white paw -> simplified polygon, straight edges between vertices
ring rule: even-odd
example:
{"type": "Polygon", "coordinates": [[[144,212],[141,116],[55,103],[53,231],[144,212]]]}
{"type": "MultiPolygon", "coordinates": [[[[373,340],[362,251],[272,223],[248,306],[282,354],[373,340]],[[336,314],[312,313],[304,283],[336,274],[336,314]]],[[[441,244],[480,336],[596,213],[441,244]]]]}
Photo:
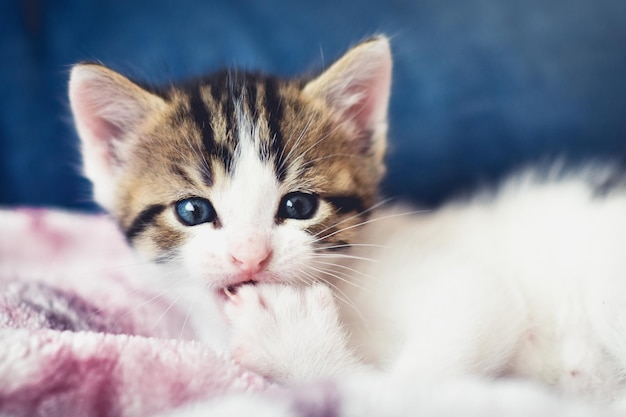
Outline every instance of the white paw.
{"type": "Polygon", "coordinates": [[[346,335],[340,323],[337,309],[331,290],[320,284],[308,287],[298,287],[275,284],[260,284],[255,286],[247,285],[240,287],[225,306],[224,311],[230,326],[231,335],[230,344],[233,359],[243,366],[277,381],[300,381],[330,376],[354,362],[346,346],[346,335]]]}

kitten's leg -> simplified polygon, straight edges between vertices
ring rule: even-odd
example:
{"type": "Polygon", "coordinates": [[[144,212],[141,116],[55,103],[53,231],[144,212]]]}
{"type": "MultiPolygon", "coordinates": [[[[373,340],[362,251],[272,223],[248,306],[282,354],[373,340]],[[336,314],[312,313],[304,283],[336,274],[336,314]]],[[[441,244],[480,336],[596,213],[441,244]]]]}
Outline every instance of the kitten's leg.
{"type": "Polygon", "coordinates": [[[319,284],[304,288],[274,284],[260,284],[255,286],[247,285],[240,287],[225,306],[225,312],[231,328],[231,350],[233,357],[238,363],[267,377],[279,381],[304,381],[333,376],[359,367],[358,362],[347,346],[347,335],[339,320],[338,313],[332,293],[327,287],[319,284]]]}

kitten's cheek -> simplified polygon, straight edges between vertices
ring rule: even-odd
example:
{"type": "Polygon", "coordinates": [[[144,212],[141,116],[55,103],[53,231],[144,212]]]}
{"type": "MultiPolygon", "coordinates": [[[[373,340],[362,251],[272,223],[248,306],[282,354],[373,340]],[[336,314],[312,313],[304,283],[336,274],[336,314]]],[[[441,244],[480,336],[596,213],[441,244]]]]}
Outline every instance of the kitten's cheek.
{"type": "Polygon", "coordinates": [[[216,248],[200,236],[196,236],[191,239],[182,247],[181,252],[182,264],[188,274],[195,280],[202,280],[206,285],[214,286],[218,276],[223,272],[223,259],[220,263],[219,248],[216,248]]]}

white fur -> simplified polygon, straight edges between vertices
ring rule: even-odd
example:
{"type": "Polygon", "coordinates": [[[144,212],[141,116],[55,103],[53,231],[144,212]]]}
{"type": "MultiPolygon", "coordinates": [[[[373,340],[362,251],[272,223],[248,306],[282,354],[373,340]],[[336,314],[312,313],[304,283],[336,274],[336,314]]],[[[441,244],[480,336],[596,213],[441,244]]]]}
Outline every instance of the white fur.
{"type": "MultiPolygon", "coordinates": [[[[260,140],[258,128],[238,103],[238,129],[240,136],[234,159],[234,175],[218,176],[207,197],[211,201],[218,215],[220,227],[208,223],[185,229],[191,236],[182,248],[182,259],[186,268],[194,278],[206,283],[215,288],[221,288],[251,279],[241,271],[232,258],[250,258],[265,250],[270,251],[265,271],[255,276],[255,280],[277,282],[292,282],[305,279],[307,262],[313,251],[313,237],[304,229],[329,215],[329,208],[323,203],[313,219],[305,220],[286,219],[281,223],[276,223],[276,214],[282,196],[294,190],[281,185],[276,178],[272,162],[260,161],[258,149],[260,140]]],[[[172,212],[172,223],[177,223],[172,212]]]]}
{"type": "Polygon", "coordinates": [[[249,355],[258,355],[251,367],[263,363],[263,374],[298,380],[315,377],[302,367],[320,351],[319,343],[335,348],[346,361],[340,364],[329,356],[330,368],[319,367],[318,377],[333,375],[370,364],[406,380],[436,380],[469,376],[529,378],[552,387],[564,395],[623,406],[626,359],[626,281],[623,277],[626,265],[622,250],[626,245],[626,190],[619,188],[606,197],[595,197],[586,176],[543,181],[527,173],[506,184],[497,195],[484,195],[468,202],[452,204],[433,212],[405,215],[407,208],[397,207],[378,211],[364,228],[358,243],[385,245],[381,247],[360,247],[355,256],[374,259],[375,263],[354,258],[336,267],[337,271],[355,270],[349,283],[338,279],[338,299],[346,297],[351,301],[342,303],[337,328],[330,320],[326,328],[313,325],[337,307],[321,302],[306,315],[289,299],[306,296],[314,288],[291,288],[268,296],[266,286],[245,289],[265,298],[266,307],[234,324],[233,334],[255,328],[255,342],[244,343],[249,355]],[[262,352],[279,352],[287,348],[292,352],[290,361],[280,354],[273,369],[262,352]],[[294,341],[317,340],[314,346],[294,348],[294,341]],[[274,322],[263,319],[264,310],[275,310],[274,322]],[[346,329],[351,335],[350,348],[345,345],[346,329]],[[274,331],[287,328],[282,337],[276,337],[274,331]],[[359,366],[354,360],[360,357],[366,359],[359,366]],[[297,349],[302,360],[295,360],[297,349]]]}
{"type": "Polygon", "coordinates": [[[226,305],[225,312],[231,328],[231,351],[234,359],[239,363],[261,374],[282,382],[288,381],[293,382],[313,381],[321,375],[325,377],[337,376],[353,371],[359,366],[353,354],[347,347],[347,335],[339,321],[339,317],[331,291],[325,286],[318,284],[299,291],[285,285],[263,285],[258,288],[247,286],[240,288],[231,302],[226,305]]]}
{"type": "Polygon", "coordinates": [[[542,387],[523,381],[513,380],[493,382],[471,378],[462,378],[442,380],[415,377],[409,378],[401,378],[394,376],[383,376],[372,374],[361,374],[344,380],[339,386],[340,393],[346,399],[343,403],[339,415],[346,417],[374,417],[378,416],[393,417],[416,416],[482,417],[486,416],[513,417],[533,416],[538,417],[569,416],[613,416],[606,408],[593,407],[576,400],[565,401],[553,395],[542,387]]]}
{"type": "MultiPolygon", "coordinates": [[[[265,285],[247,288],[239,301],[248,307],[229,311],[235,349],[245,353],[245,364],[276,378],[301,380],[314,377],[303,364],[320,353],[320,343],[338,352],[345,362],[329,359],[330,366],[319,367],[319,377],[335,375],[351,367],[358,370],[364,364],[376,366],[399,378],[438,380],[442,378],[474,376],[491,378],[520,377],[538,381],[565,395],[577,396],[603,403],[623,402],[626,373],[626,288],[626,258],[621,253],[626,244],[626,188],[617,189],[603,198],[595,196],[591,184],[607,179],[607,171],[581,170],[577,175],[565,175],[557,169],[543,174],[526,172],[508,182],[496,193],[478,195],[473,200],[455,203],[429,213],[401,215],[414,209],[399,207],[378,210],[363,228],[352,256],[313,266],[331,270],[329,275],[319,271],[319,278],[331,279],[340,310],[335,320],[319,320],[337,313],[336,306],[321,302],[313,309],[315,287],[293,287],[272,293],[265,285]],[[307,300],[305,308],[292,301],[298,299],[307,300]],[[291,353],[287,361],[282,353],[287,347],[291,353]],[[311,339],[317,343],[292,344],[311,339]],[[346,334],[350,334],[350,346],[345,345],[346,334]]],[[[352,107],[349,97],[364,105],[366,123],[385,124],[391,62],[387,40],[383,39],[356,47],[305,88],[305,93],[322,96],[340,112],[352,107]]],[[[290,265],[279,273],[276,281],[292,284],[305,269],[291,265],[309,263],[310,243],[298,229],[294,253],[275,249],[289,229],[278,226],[270,230],[276,265],[290,265]],[[290,261],[278,263],[284,255],[290,261]]],[[[282,191],[266,186],[260,171],[252,169],[255,159],[242,157],[247,167],[242,182],[255,185],[245,190],[273,207],[282,191]]],[[[254,208],[245,215],[263,211],[254,208]]]]}
{"type": "MultiPolygon", "coordinates": [[[[626,304],[625,258],[621,253],[626,244],[626,190],[617,190],[605,198],[595,197],[585,178],[569,178],[545,182],[527,174],[508,183],[496,196],[479,198],[467,203],[450,205],[434,212],[375,221],[366,227],[360,241],[386,245],[388,249],[362,250],[358,255],[377,259],[376,263],[354,262],[350,266],[371,275],[372,279],[360,279],[357,285],[342,283],[342,288],[357,305],[366,321],[359,320],[349,306],[343,310],[351,319],[355,346],[368,346],[366,353],[371,361],[378,364],[390,363],[392,372],[425,376],[475,375],[498,376],[509,375],[530,377],[557,387],[564,392],[609,402],[622,396],[626,353],[626,304]]],[[[400,209],[393,209],[375,214],[374,219],[392,215],[400,209]]]]}

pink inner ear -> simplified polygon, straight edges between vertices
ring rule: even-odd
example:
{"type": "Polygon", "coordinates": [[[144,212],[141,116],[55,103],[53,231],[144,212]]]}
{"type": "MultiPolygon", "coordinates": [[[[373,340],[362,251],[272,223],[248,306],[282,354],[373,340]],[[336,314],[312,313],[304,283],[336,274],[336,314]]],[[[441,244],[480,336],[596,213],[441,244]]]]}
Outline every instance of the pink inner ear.
{"type": "Polygon", "coordinates": [[[377,50],[369,53],[364,56],[359,56],[337,79],[333,80],[329,100],[334,108],[341,112],[343,117],[354,122],[357,129],[361,132],[373,132],[382,124],[386,123],[391,76],[391,61],[386,48],[382,52],[377,50]]]}
{"type": "Polygon", "coordinates": [[[162,107],[165,103],[158,97],[152,95],[124,77],[102,66],[94,64],[82,64],[74,67],[70,78],[69,89],[70,102],[76,127],[82,143],[83,168],[86,175],[94,183],[94,193],[97,201],[105,207],[110,208],[112,204],[117,180],[121,169],[127,158],[124,153],[125,147],[119,146],[123,142],[134,140],[132,134],[141,124],[149,112],[162,107]]]}
{"type": "Polygon", "coordinates": [[[96,115],[92,115],[92,117],[87,120],[87,128],[91,131],[93,135],[98,141],[107,143],[110,148],[112,142],[123,134],[123,130],[117,126],[113,123],[107,120],[96,115]]]}
{"type": "Polygon", "coordinates": [[[92,150],[97,154],[104,166],[110,166],[118,162],[114,147],[114,142],[116,138],[120,138],[123,133],[123,129],[110,120],[100,115],[101,109],[109,104],[105,102],[98,103],[98,97],[92,97],[89,95],[100,92],[84,84],[74,91],[72,107],[84,146],[92,150]]]}
{"type": "Polygon", "coordinates": [[[99,147],[102,154],[102,158],[106,161],[109,166],[120,164],[120,160],[115,150],[115,142],[116,138],[119,138],[122,133],[122,129],[102,118],[96,118],[92,121],[93,125],[92,129],[96,137],[99,141],[99,147]]]}
{"type": "Polygon", "coordinates": [[[114,93],[111,87],[103,83],[96,79],[88,79],[86,80],[79,80],[74,88],[71,88],[71,95],[72,109],[77,122],[85,128],[90,135],[101,140],[108,140],[115,137],[121,133],[121,129],[103,115],[110,112],[109,108],[115,106],[114,97],[108,97],[114,93]]]}
{"type": "Polygon", "coordinates": [[[360,85],[348,89],[348,93],[354,97],[358,97],[358,101],[347,108],[344,112],[345,116],[355,122],[359,131],[369,132],[374,129],[376,124],[382,121],[380,115],[380,101],[381,99],[379,89],[376,85],[370,86],[364,86],[360,85]]]}

